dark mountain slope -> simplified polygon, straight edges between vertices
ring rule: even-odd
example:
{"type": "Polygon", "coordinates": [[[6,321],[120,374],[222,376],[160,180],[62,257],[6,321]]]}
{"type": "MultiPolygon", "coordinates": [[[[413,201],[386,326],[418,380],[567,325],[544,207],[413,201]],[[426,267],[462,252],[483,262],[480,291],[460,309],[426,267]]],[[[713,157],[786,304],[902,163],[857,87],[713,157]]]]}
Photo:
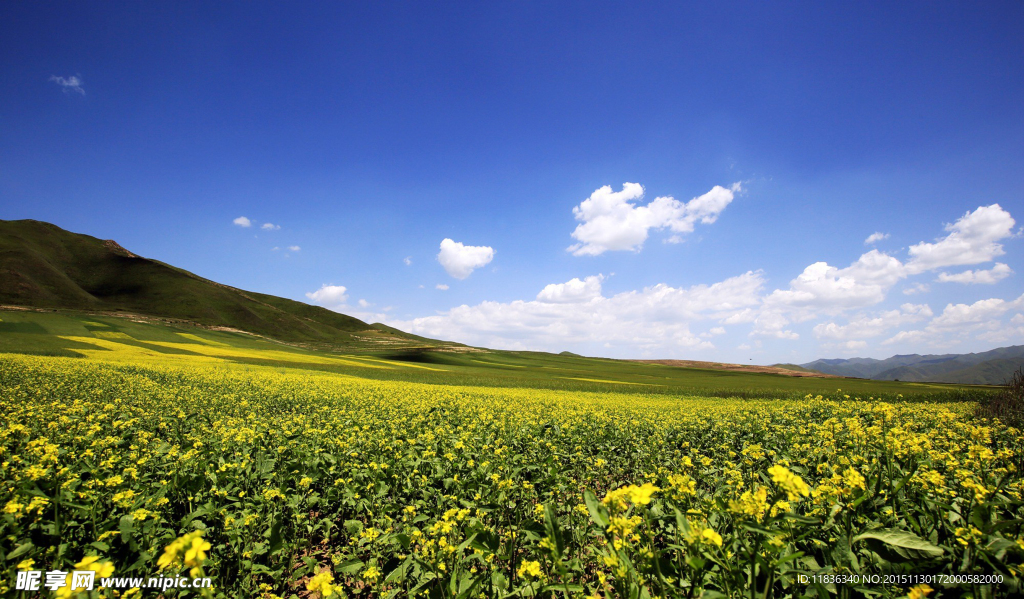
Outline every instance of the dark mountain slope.
{"type": "Polygon", "coordinates": [[[1003,384],[1017,368],[1024,367],[1024,346],[1010,346],[979,353],[932,355],[898,355],[882,360],[866,358],[840,359],[824,359],[815,361],[801,366],[832,374],[880,380],[894,380],[918,382],[946,382],[968,384],[1003,384]]]}
{"type": "Polygon", "coordinates": [[[355,332],[381,334],[378,330],[355,318],[292,300],[241,290],[211,281],[184,270],[133,254],[116,243],[66,231],[52,224],[32,220],[0,221],[0,304],[60,309],[125,312],[192,321],[203,325],[229,327],[290,342],[347,343],[355,332]]]}

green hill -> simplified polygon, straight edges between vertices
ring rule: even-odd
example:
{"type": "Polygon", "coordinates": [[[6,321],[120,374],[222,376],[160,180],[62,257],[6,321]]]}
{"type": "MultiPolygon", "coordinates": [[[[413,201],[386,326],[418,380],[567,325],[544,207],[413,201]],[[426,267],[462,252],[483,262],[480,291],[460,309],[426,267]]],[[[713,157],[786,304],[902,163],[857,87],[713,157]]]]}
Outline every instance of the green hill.
{"type": "Polygon", "coordinates": [[[227,327],[288,342],[332,346],[366,345],[379,341],[387,347],[397,344],[430,345],[438,342],[408,335],[390,327],[374,327],[353,317],[288,299],[232,288],[158,261],[138,256],[112,241],[69,232],[49,223],[32,220],[0,221],[0,304],[41,308],[112,313],[127,313],[192,322],[211,327],[227,327]]]}

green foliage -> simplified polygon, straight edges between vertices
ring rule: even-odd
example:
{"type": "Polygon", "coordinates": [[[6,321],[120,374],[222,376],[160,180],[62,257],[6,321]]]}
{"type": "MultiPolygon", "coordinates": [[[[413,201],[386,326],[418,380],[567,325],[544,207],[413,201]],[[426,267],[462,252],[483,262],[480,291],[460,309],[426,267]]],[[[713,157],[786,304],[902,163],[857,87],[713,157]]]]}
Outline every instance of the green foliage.
{"type": "Polygon", "coordinates": [[[980,402],[978,413],[983,417],[1001,420],[1005,423],[1019,428],[1024,426],[1024,367],[1015,371],[1006,384],[999,392],[980,402]]]}
{"type": "MultiPolygon", "coordinates": [[[[800,577],[834,574],[1003,574],[1003,593],[1016,593],[1024,559],[1021,460],[1024,442],[1018,430],[974,419],[972,403],[858,401],[841,393],[788,400],[722,399],[639,392],[592,392],[423,384],[206,361],[183,354],[176,365],[0,355],[0,506],[0,564],[6,585],[20,562],[33,559],[37,568],[68,568],[89,555],[111,561],[120,576],[150,574],[167,549],[198,530],[211,546],[203,567],[221,597],[347,596],[352,597],[720,597],[903,596],[908,584],[838,585],[800,582],[800,577]]],[[[987,595],[995,588],[933,584],[938,596],[987,595]]]]}

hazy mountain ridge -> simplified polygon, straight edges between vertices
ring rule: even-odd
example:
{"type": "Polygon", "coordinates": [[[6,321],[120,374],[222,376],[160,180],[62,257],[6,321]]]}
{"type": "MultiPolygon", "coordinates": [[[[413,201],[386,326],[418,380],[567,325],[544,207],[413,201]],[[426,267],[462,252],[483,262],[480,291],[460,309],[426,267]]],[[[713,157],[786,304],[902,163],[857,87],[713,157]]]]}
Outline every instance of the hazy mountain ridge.
{"type": "Polygon", "coordinates": [[[1009,346],[978,353],[929,355],[896,355],[883,360],[867,358],[835,359],[821,359],[801,365],[806,368],[837,375],[880,380],[895,380],[917,382],[943,382],[967,384],[1003,384],[1019,368],[1024,368],[1024,346],[1009,346]]]}

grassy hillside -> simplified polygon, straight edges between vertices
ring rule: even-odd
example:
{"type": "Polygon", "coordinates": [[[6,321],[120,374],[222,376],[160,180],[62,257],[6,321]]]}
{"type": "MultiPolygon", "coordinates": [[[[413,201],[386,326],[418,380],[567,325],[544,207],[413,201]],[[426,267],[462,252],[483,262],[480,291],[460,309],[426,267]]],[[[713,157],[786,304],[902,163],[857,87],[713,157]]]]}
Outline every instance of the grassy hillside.
{"type": "Polygon", "coordinates": [[[66,231],[52,224],[32,220],[0,221],[0,304],[97,312],[124,312],[193,322],[209,326],[234,328],[284,341],[337,346],[361,345],[379,340],[386,345],[399,341],[404,345],[437,344],[430,340],[412,337],[394,329],[381,330],[357,319],[322,308],[278,297],[240,290],[205,279],[182,269],[136,255],[113,242],[66,231]]]}
{"type": "MultiPolygon", "coordinates": [[[[399,347],[385,343],[353,345],[333,351],[312,350],[305,344],[288,344],[237,332],[212,330],[183,322],[89,314],[0,310],[0,352],[63,356],[117,362],[129,357],[163,364],[198,358],[216,363],[270,366],[287,370],[331,372],[364,378],[451,385],[638,393],[658,395],[696,395],[758,398],[802,397],[808,394],[835,395],[838,389],[852,397],[966,398],[958,386],[849,379],[803,377],[702,368],[691,368],[539,352],[514,352],[447,348],[399,347]]],[[[967,397],[988,391],[983,388],[970,388],[967,397]]]]}

